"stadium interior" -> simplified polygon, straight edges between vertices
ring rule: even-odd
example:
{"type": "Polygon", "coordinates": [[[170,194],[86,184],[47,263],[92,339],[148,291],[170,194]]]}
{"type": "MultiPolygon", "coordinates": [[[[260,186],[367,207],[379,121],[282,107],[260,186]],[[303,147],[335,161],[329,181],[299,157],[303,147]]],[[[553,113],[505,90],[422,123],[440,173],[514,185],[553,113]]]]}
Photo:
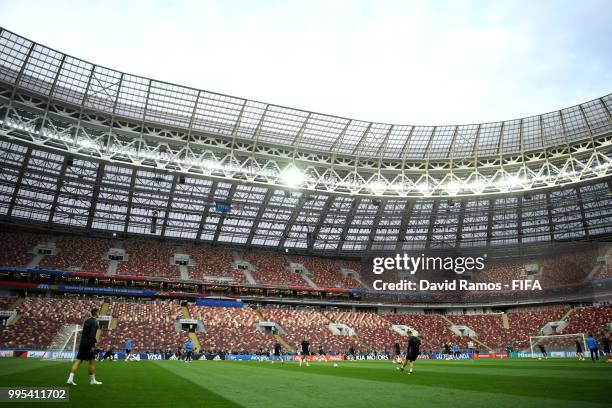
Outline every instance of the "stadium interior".
{"type": "Polygon", "coordinates": [[[136,352],[171,351],[191,339],[198,350],[214,353],[267,353],[276,341],[292,353],[304,338],[329,353],[341,354],[352,348],[360,352],[389,353],[396,342],[405,343],[408,329],[420,335],[424,350],[438,352],[452,342],[466,350],[470,341],[482,352],[528,351],[532,335],[607,332],[612,321],[612,176],[612,94],[551,113],[502,122],[446,126],[393,125],[341,118],[242,99],[153,80],[108,69],[58,52],[0,28],[0,311],[0,350],[45,350],[54,348],[69,326],[82,323],[93,306],[106,323],[98,330],[98,348],[120,347],[129,337],[136,352]],[[372,258],[406,252],[436,256],[487,256],[484,269],[461,274],[440,269],[416,275],[400,270],[372,274],[372,258]],[[526,287],[497,290],[430,291],[376,290],[377,281],[410,281],[418,278],[440,283],[457,278],[476,284],[539,281],[542,291],[526,287]]]}

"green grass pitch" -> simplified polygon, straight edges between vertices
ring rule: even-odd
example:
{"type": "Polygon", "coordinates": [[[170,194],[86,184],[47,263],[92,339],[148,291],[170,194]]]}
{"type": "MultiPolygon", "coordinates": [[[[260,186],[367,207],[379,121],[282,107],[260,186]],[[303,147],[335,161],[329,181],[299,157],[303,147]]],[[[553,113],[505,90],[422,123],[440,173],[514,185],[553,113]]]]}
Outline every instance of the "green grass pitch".
{"type": "MultiPolygon", "coordinates": [[[[612,402],[612,363],[570,360],[518,360],[501,360],[417,361],[414,375],[401,374],[391,362],[340,362],[336,369],[331,363],[313,362],[310,367],[300,367],[292,362],[284,364],[264,362],[198,361],[187,363],[181,361],[97,362],[97,378],[105,384],[98,386],[89,385],[85,366],[81,367],[75,378],[78,386],[70,388],[70,403],[21,403],[14,406],[56,407],[192,407],[260,407],[264,408],[287,407],[359,407],[376,408],[399,407],[524,407],[610,407],[612,402]]],[[[71,362],[41,361],[25,359],[0,359],[0,387],[25,386],[55,387],[64,386],[71,362]]]]}

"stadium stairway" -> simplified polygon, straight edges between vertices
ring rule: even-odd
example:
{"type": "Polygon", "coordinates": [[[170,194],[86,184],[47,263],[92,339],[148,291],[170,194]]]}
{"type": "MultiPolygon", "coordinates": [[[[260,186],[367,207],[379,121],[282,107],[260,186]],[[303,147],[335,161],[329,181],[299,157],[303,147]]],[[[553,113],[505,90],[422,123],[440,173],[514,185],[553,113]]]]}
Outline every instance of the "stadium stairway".
{"type": "Polygon", "coordinates": [[[185,265],[179,265],[180,277],[180,279],[187,280],[189,280],[190,279],[188,271],[188,267],[185,265]]]}
{"type": "Polygon", "coordinates": [[[9,310],[14,310],[18,308],[24,301],[24,298],[17,298],[17,299],[11,306],[9,310]]]}
{"type": "Polygon", "coordinates": [[[502,326],[505,330],[509,330],[510,329],[510,325],[508,316],[506,313],[502,313],[501,315],[502,321],[502,326]]]}
{"type": "Polygon", "coordinates": [[[274,335],[275,339],[282,345],[284,349],[288,352],[294,351],[294,347],[293,347],[280,335],[274,335]]]}
{"type": "Polygon", "coordinates": [[[190,332],[189,331],[188,336],[192,342],[194,347],[194,350],[199,351],[201,350],[201,345],[195,333],[190,332]]]}
{"type": "Polygon", "coordinates": [[[314,289],[319,289],[317,285],[310,279],[310,277],[305,274],[300,274],[300,275],[307,284],[314,289]]]}
{"type": "Polygon", "coordinates": [[[323,318],[326,322],[326,324],[333,323],[334,323],[333,320],[332,320],[322,312],[318,312],[323,316],[323,318]]]}
{"type": "MultiPolygon", "coordinates": [[[[289,344],[282,336],[283,335],[275,334],[274,336],[277,341],[281,344],[286,351],[293,351],[294,347],[289,344]]],[[[255,313],[260,321],[268,321],[268,319],[262,314],[260,310],[254,307],[252,309],[255,313]]]]}
{"type": "MultiPolygon", "coordinates": [[[[564,314],[560,320],[560,321],[564,321],[567,323],[570,323],[566,321],[572,313],[579,308],[574,308],[570,307],[566,313],[564,314]]],[[[569,324],[564,328],[560,330],[560,333],[563,333],[564,329],[570,326],[569,325],[569,324]]],[[[542,329],[541,327],[540,332],[542,329]]]]}
{"type": "Polygon", "coordinates": [[[38,254],[34,256],[27,265],[27,268],[34,269],[36,269],[40,263],[43,259],[45,255],[38,254]]]}
{"type": "Polygon", "coordinates": [[[566,321],[573,312],[574,312],[575,308],[569,308],[569,309],[563,316],[560,320],[562,321],[566,321]]]}
{"type": "Polygon", "coordinates": [[[191,315],[188,308],[186,306],[182,306],[181,309],[181,313],[183,318],[191,318],[191,315]]]}
{"type": "Polygon", "coordinates": [[[263,315],[260,310],[254,307],[252,309],[255,313],[260,321],[267,321],[267,320],[263,315]]]}
{"type": "MultiPolygon", "coordinates": [[[[490,351],[494,350],[486,344],[480,340],[478,338],[478,334],[475,330],[473,331],[477,334],[476,335],[475,337],[470,337],[471,340],[482,347],[490,351]]],[[[449,325],[449,332],[450,330],[451,332],[450,327],[451,326],[456,324],[450,320],[446,315],[441,314],[440,316],[445,320],[446,320],[449,325]]]]}
{"type": "Polygon", "coordinates": [[[118,267],[119,261],[115,260],[110,260],[108,265],[107,272],[108,275],[116,275],[116,272],[118,267]]]}
{"type": "MultiPolygon", "coordinates": [[[[104,301],[101,306],[100,309],[99,315],[101,316],[105,316],[108,315],[109,311],[109,303],[106,301],[104,301]]],[[[99,341],[102,333],[102,329],[98,329],[96,333],[96,341],[99,341]]]]}
{"type": "Polygon", "coordinates": [[[109,311],[110,304],[106,301],[104,301],[101,306],[99,315],[108,315],[109,311]]]}
{"type": "Polygon", "coordinates": [[[368,350],[369,350],[369,347],[365,341],[358,336],[358,334],[352,337],[352,339],[361,347],[361,351],[368,350]]]}
{"type": "Polygon", "coordinates": [[[342,269],[342,268],[352,270],[355,274],[355,275],[351,277],[356,280],[362,287],[369,290],[373,290],[373,288],[363,280],[361,276],[361,272],[348,267],[345,262],[344,260],[340,260],[338,261],[337,262],[338,266],[342,269]]]}

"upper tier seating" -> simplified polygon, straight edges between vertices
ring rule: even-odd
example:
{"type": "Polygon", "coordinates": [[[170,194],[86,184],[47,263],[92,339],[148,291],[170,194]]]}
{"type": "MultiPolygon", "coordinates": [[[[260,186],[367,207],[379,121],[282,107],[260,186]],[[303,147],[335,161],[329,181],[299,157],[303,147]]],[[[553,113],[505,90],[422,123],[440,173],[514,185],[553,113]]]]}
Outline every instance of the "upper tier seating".
{"type": "Polygon", "coordinates": [[[188,270],[190,278],[195,279],[205,279],[212,276],[229,277],[236,283],[243,283],[245,279],[243,273],[233,268],[233,263],[232,252],[230,248],[226,247],[203,245],[190,245],[185,247],[185,252],[190,256],[195,266],[190,266],[188,270]]]}
{"type": "Polygon", "coordinates": [[[17,297],[0,297],[0,310],[10,310],[13,304],[17,301],[17,297]]]}
{"type": "Polygon", "coordinates": [[[170,263],[171,258],[175,253],[175,246],[156,242],[151,240],[126,240],[123,247],[128,255],[128,260],[124,262],[119,262],[117,269],[117,274],[124,275],[152,276],[156,277],[173,278],[180,278],[180,272],[179,267],[170,263]]]}
{"type": "Polygon", "coordinates": [[[342,275],[337,261],[325,258],[302,256],[292,256],[293,262],[300,263],[311,273],[310,277],[315,284],[320,287],[334,288],[338,287],[345,288],[363,288],[361,284],[352,278],[342,275]]]}
{"type": "Polygon", "coordinates": [[[0,250],[0,265],[7,265],[23,267],[27,266],[32,257],[29,253],[37,244],[49,242],[49,236],[41,234],[8,232],[0,232],[0,246],[3,250],[0,250]]]}
{"type": "Polygon", "coordinates": [[[254,268],[252,275],[257,282],[262,284],[279,285],[289,285],[306,286],[304,279],[298,274],[293,273],[289,271],[288,264],[280,253],[272,251],[249,250],[243,252],[243,258],[251,263],[254,268]]]}
{"type": "Polygon", "coordinates": [[[59,239],[56,243],[60,253],[53,255],[48,255],[44,257],[39,265],[39,268],[58,269],[66,270],[71,269],[89,272],[106,273],[108,268],[108,261],[101,258],[112,246],[112,240],[81,237],[74,237],[66,236],[59,239]]]}

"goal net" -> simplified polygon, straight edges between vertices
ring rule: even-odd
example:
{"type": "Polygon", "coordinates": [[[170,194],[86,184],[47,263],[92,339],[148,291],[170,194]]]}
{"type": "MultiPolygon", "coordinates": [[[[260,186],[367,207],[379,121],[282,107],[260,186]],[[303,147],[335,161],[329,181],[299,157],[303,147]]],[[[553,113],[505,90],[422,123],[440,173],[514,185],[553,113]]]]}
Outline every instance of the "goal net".
{"type": "Polygon", "coordinates": [[[76,350],[77,346],[80,341],[81,329],[80,325],[68,324],[61,327],[48,348],[43,355],[43,359],[56,360],[74,360],[76,355],[76,350]]]}
{"type": "Polygon", "coordinates": [[[576,333],[574,334],[553,335],[535,336],[530,337],[530,342],[531,358],[538,358],[563,357],[576,357],[576,341],[579,341],[582,346],[582,351],[586,350],[586,337],[584,333],[576,333]]]}

